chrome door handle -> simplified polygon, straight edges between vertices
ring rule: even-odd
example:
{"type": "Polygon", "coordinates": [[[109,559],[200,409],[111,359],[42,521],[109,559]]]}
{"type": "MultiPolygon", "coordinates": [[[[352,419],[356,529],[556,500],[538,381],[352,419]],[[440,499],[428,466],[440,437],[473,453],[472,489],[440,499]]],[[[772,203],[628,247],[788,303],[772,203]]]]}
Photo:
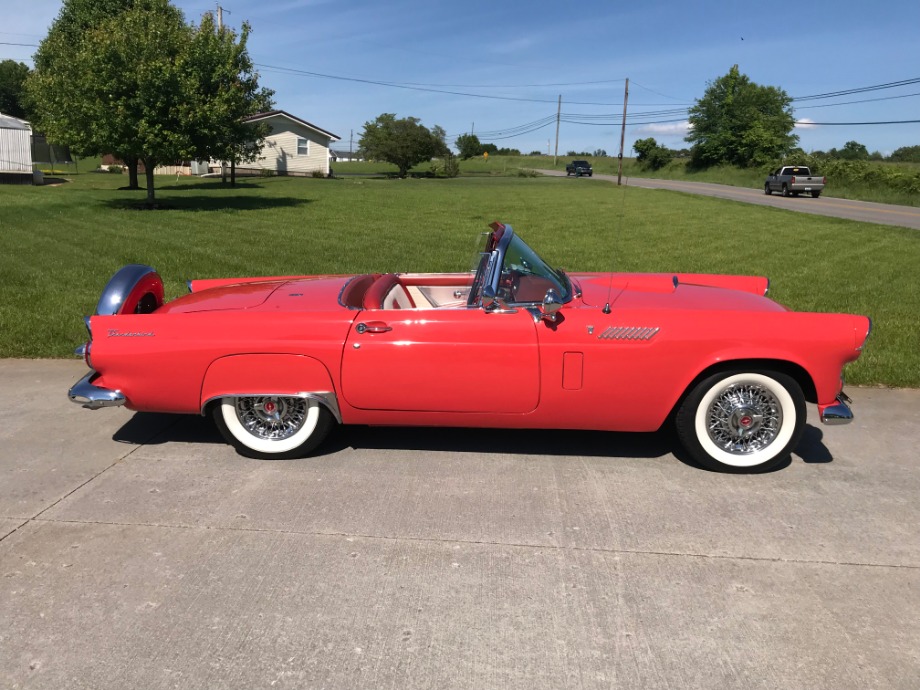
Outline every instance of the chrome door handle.
{"type": "Polygon", "coordinates": [[[361,323],[357,324],[356,329],[357,333],[362,334],[366,332],[371,333],[384,333],[392,330],[392,328],[385,323],[380,321],[373,321],[366,323],[361,323]]]}

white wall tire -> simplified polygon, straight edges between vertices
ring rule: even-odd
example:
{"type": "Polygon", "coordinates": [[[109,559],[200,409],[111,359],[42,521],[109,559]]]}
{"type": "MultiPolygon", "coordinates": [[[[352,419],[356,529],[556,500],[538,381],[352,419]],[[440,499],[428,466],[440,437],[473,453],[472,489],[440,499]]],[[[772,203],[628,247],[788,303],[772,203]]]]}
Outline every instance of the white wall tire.
{"type": "Polygon", "coordinates": [[[766,371],[729,371],[711,376],[698,384],[686,398],[677,415],[677,430],[683,445],[693,458],[703,466],[718,471],[740,473],[768,471],[786,460],[801,438],[805,422],[805,402],[801,388],[795,380],[783,373],[766,371]]]}
{"type": "Polygon", "coordinates": [[[251,457],[266,459],[282,459],[302,457],[317,447],[329,433],[333,424],[332,416],[322,403],[308,398],[277,396],[222,397],[213,408],[213,415],[218,427],[226,440],[242,454],[251,457]]]}

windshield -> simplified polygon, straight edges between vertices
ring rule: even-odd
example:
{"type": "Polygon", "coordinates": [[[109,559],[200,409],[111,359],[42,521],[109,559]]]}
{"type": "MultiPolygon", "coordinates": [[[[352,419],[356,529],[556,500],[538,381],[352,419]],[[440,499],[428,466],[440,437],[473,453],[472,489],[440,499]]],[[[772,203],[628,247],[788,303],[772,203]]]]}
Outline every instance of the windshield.
{"type": "Polygon", "coordinates": [[[499,292],[511,303],[542,302],[548,289],[555,290],[563,302],[569,301],[571,294],[571,283],[562,271],[552,268],[523,241],[516,234],[507,246],[504,256],[499,287],[499,292]]]}

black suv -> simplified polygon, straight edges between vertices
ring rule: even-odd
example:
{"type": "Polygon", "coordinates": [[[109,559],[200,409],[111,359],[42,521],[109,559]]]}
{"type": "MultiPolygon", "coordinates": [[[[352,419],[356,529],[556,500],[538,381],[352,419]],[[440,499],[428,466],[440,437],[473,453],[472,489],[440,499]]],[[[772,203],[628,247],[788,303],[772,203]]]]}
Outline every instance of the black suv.
{"type": "Polygon", "coordinates": [[[587,161],[581,160],[576,160],[566,165],[566,172],[567,176],[573,174],[577,177],[585,175],[590,177],[593,176],[593,170],[591,165],[587,161]]]}

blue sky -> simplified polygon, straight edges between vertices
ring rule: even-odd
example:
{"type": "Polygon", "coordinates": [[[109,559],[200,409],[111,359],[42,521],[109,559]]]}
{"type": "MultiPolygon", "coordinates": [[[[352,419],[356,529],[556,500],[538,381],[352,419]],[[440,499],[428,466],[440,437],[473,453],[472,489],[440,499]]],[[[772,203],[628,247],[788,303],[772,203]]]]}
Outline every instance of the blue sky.
{"type": "MultiPolygon", "coordinates": [[[[261,0],[223,0],[225,23],[235,27],[248,20],[254,29],[248,46],[261,74],[261,84],[276,90],[276,106],[339,135],[346,150],[353,130],[355,147],[364,123],[384,112],[420,118],[424,124],[444,126],[450,139],[472,129],[482,140],[527,151],[554,149],[556,100],[561,94],[563,119],[558,150],[618,150],[625,77],[630,79],[626,148],[639,138],[652,137],[673,148],[683,147],[687,108],[704,93],[708,82],[722,76],[735,64],[757,84],[781,87],[794,99],[920,78],[920,1],[898,0],[872,4],[847,0],[803,0],[780,3],[704,0],[691,3],[651,0],[635,3],[586,0],[576,3],[509,0],[470,0],[455,3],[413,0],[261,0]],[[389,82],[410,88],[372,84],[366,81],[389,82]],[[290,70],[306,71],[329,76],[307,76],[290,70]]],[[[794,103],[796,118],[818,123],[842,123],[920,120],[920,81],[914,84],[794,103]]],[[[899,147],[920,144],[920,123],[873,125],[809,125],[796,128],[804,150],[840,148],[850,139],[887,154],[899,147]]],[[[10,58],[30,64],[33,48],[3,43],[38,43],[61,7],[60,0],[0,0],[0,59],[10,58]]],[[[172,0],[194,22],[216,5],[202,0],[172,0]]]]}

